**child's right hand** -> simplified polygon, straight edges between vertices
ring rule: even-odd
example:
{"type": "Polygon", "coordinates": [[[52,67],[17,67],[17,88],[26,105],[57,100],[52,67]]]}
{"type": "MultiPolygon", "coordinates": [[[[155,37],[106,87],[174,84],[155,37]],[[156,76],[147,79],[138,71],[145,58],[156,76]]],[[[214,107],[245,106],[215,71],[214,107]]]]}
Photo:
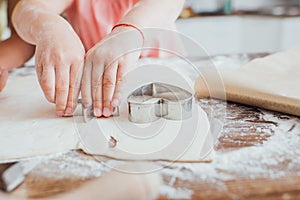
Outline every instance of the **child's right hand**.
{"type": "Polygon", "coordinates": [[[5,69],[0,68],[0,92],[2,91],[6,84],[8,77],[8,71],[5,69]]]}
{"type": "Polygon", "coordinates": [[[23,0],[18,3],[13,11],[12,20],[15,28],[21,38],[25,41],[36,46],[36,70],[41,87],[47,100],[56,104],[56,112],[58,116],[72,115],[77,103],[77,99],[80,89],[80,85],[84,62],[85,50],[79,38],[68,22],[60,16],[73,2],[73,0],[57,0],[47,1],[23,0]]]}
{"type": "Polygon", "coordinates": [[[41,34],[41,39],[36,41],[36,68],[38,79],[45,96],[49,102],[52,102],[56,104],[56,112],[58,116],[72,115],[77,103],[77,101],[80,89],[80,84],[83,70],[85,50],[79,38],[71,28],[69,25],[64,24],[60,27],[57,23],[52,30],[41,34]]]}

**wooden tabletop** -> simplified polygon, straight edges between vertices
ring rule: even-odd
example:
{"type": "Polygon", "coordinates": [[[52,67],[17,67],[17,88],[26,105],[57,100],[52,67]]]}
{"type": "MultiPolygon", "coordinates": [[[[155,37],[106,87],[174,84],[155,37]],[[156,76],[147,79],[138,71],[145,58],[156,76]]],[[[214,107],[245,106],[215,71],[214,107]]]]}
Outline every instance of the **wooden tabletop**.
{"type": "MultiPolygon", "coordinates": [[[[158,162],[158,164],[166,167],[158,172],[162,175],[164,182],[159,199],[171,199],[175,198],[182,199],[300,199],[300,119],[296,117],[232,103],[209,99],[201,99],[199,103],[209,116],[224,121],[224,128],[215,148],[216,156],[212,163],[175,163],[169,166],[164,162],[158,162]],[[226,113],[225,118],[222,113],[226,113]]],[[[72,151],[45,159],[27,176],[26,180],[12,195],[35,198],[40,197],[48,197],[77,189],[80,185],[89,180],[101,176],[107,169],[104,163],[97,162],[94,157],[89,156],[79,151],[72,151]]]]}
{"type": "MultiPolygon", "coordinates": [[[[212,163],[178,163],[158,162],[154,163],[162,168],[158,172],[163,178],[163,185],[161,186],[159,199],[279,199],[300,199],[300,118],[279,113],[264,110],[253,107],[212,99],[200,99],[199,104],[207,113],[210,119],[220,120],[223,124],[223,129],[214,148],[216,153],[212,163]]],[[[98,178],[111,169],[111,165],[117,164],[122,161],[108,160],[100,162],[94,157],[86,155],[80,151],[71,151],[60,154],[42,158],[40,163],[28,174],[24,183],[10,195],[14,196],[28,198],[50,197],[57,194],[61,194],[76,190],[87,181],[98,178]]],[[[248,55],[249,60],[266,54],[248,55]]]]}

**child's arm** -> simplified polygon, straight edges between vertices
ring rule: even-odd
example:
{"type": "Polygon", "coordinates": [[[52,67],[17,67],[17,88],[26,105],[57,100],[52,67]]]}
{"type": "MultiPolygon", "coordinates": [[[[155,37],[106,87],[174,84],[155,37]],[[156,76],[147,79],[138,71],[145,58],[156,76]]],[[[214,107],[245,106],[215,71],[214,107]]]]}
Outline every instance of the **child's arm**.
{"type": "Polygon", "coordinates": [[[73,0],[53,0],[49,1],[45,0],[21,0],[17,5],[13,13],[13,22],[17,32],[24,40],[32,44],[36,45],[36,68],[39,81],[44,94],[48,101],[56,104],[56,111],[58,116],[68,115],[72,114],[77,102],[79,92],[84,60],[85,50],[79,38],[68,22],[59,15],[70,6],[73,0]]]}
{"type": "MultiPolygon", "coordinates": [[[[136,50],[136,53],[125,56],[123,56],[115,62],[108,66],[110,62],[124,54],[132,45],[138,49],[142,46],[142,35],[136,30],[136,36],[131,35],[126,38],[113,39],[109,40],[109,38],[117,33],[127,30],[135,30],[131,27],[119,26],[113,30],[111,34],[107,38],[105,45],[101,44],[98,44],[89,51],[86,56],[86,62],[82,82],[82,90],[83,104],[88,105],[94,104],[94,113],[97,117],[103,115],[107,117],[111,115],[112,109],[120,104],[120,88],[124,74],[127,72],[130,67],[134,66],[141,53],[136,50]]],[[[169,29],[174,23],[181,11],[185,0],[140,0],[135,6],[124,18],[120,20],[119,24],[131,24],[139,28],[153,27],[158,28],[165,28],[169,29]]]]}
{"type": "MultiPolygon", "coordinates": [[[[34,46],[27,43],[20,38],[16,33],[14,28],[9,19],[9,25],[11,32],[11,37],[5,40],[0,43],[0,91],[3,89],[6,83],[7,77],[7,71],[8,71],[20,66],[33,56],[34,52],[34,46]]],[[[9,0],[8,3],[8,15],[10,19],[13,10],[15,6],[18,2],[20,0],[9,0]]]]}

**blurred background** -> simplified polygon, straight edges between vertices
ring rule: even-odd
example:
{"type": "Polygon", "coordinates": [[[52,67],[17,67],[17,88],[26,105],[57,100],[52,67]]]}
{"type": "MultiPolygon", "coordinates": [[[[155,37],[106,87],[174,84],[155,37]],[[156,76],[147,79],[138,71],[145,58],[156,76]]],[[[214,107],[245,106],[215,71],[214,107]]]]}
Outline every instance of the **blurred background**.
{"type": "MultiPolygon", "coordinates": [[[[185,5],[180,17],[176,22],[178,31],[190,37],[203,46],[210,55],[239,54],[262,53],[270,53],[287,49],[300,44],[300,0],[186,0],[185,5]]],[[[6,13],[0,11],[0,27],[6,23],[6,13]]],[[[2,39],[9,37],[10,33],[7,28],[2,36],[2,39]]],[[[0,8],[5,9],[5,1],[0,1],[0,8]]]]}
{"type": "Polygon", "coordinates": [[[255,53],[266,52],[270,53],[275,51],[284,50],[300,44],[300,0],[187,0],[184,9],[181,14],[180,18],[177,22],[178,31],[183,33],[192,38],[203,46],[207,50],[210,55],[244,53],[255,53]]]}

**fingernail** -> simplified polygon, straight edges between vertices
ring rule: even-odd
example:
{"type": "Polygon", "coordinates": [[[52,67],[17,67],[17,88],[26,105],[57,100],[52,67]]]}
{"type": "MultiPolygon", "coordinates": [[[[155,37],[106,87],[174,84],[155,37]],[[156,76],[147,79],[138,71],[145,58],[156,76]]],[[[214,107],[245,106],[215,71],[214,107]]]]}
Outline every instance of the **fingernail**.
{"type": "Polygon", "coordinates": [[[105,117],[109,117],[111,114],[111,113],[109,108],[105,108],[104,107],[103,114],[105,117]]]}
{"type": "Polygon", "coordinates": [[[56,111],[56,115],[59,117],[65,116],[64,115],[64,111],[56,111]]]}
{"type": "Polygon", "coordinates": [[[119,100],[118,99],[114,99],[112,102],[112,106],[114,107],[119,106],[119,100]]]}
{"type": "Polygon", "coordinates": [[[94,115],[97,117],[101,117],[102,114],[100,109],[99,108],[95,108],[97,109],[94,109],[94,115]]]}
{"type": "Polygon", "coordinates": [[[71,108],[67,108],[64,114],[64,116],[72,116],[73,114],[73,109],[71,108]]]}

